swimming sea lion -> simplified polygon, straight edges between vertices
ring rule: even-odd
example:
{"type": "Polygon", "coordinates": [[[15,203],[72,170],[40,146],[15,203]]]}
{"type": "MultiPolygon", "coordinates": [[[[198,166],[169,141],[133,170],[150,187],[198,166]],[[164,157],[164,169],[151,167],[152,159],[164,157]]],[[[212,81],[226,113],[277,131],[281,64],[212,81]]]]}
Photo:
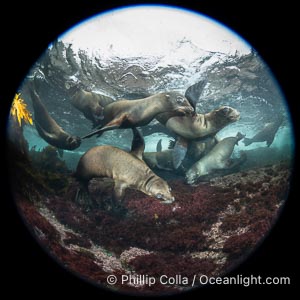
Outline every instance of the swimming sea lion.
{"type": "Polygon", "coordinates": [[[215,136],[209,136],[207,137],[194,140],[190,140],[188,141],[188,145],[186,157],[188,157],[190,160],[197,161],[205,155],[209,153],[212,148],[219,142],[219,139],[215,136]]]}
{"type": "Polygon", "coordinates": [[[172,152],[174,151],[169,149],[167,150],[155,152],[144,152],[143,157],[144,160],[148,166],[152,169],[158,169],[170,171],[174,171],[172,156],[172,152]]]}
{"type": "Polygon", "coordinates": [[[155,118],[163,124],[170,130],[182,137],[186,139],[196,139],[210,135],[214,135],[223,128],[231,123],[236,122],[240,117],[240,113],[235,109],[228,106],[222,106],[217,109],[205,114],[197,114],[193,117],[189,116],[175,116],[169,119],[164,123],[163,115],[159,115],[155,118]]]}
{"type": "Polygon", "coordinates": [[[60,149],[73,150],[79,147],[81,143],[80,137],[71,135],[63,130],[49,114],[45,106],[42,102],[39,96],[35,90],[34,91],[33,83],[31,83],[29,88],[32,102],[34,111],[34,120],[35,126],[39,134],[47,143],[60,149]]]}
{"type": "Polygon", "coordinates": [[[260,142],[266,142],[268,147],[270,147],[270,146],[273,142],[276,134],[283,121],[283,119],[282,117],[277,120],[273,122],[269,123],[267,123],[264,127],[264,128],[251,138],[245,138],[243,141],[246,147],[247,146],[253,143],[260,142]]]}
{"type": "Polygon", "coordinates": [[[186,174],[186,180],[188,184],[193,184],[197,181],[202,177],[211,174],[215,170],[226,169],[231,168],[235,166],[230,158],[234,149],[234,147],[240,140],[244,138],[243,134],[239,133],[234,137],[229,137],[225,138],[218,143],[213,148],[209,153],[202,158],[191,167],[186,174]]]}
{"type": "Polygon", "coordinates": [[[121,128],[129,128],[147,125],[150,122],[160,113],[171,111],[176,115],[181,115],[190,114],[194,111],[187,99],[183,96],[176,92],[170,92],[166,93],[160,93],[143,99],[133,100],[122,100],[111,103],[105,106],[103,113],[104,117],[103,124],[107,124],[100,128],[95,130],[81,138],[88,138],[96,134],[100,135],[105,131],[121,128]]]}
{"type": "Polygon", "coordinates": [[[165,114],[159,114],[156,118],[159,122],[163,124],[171,131],[178,135],[175,147],[174,146],[173,159],[174,167],[177,168],[181,163],[186,155],[188,142],[187,140],[192,140],[202,138],[208,136],[214,135],[223,128],[231,123],[232,123],[240,119],[240,113],[235,109],[228,106],[222,106],[217,109],[205,114],[196,114],[193,116],[178,116],[170,117],[165,114]]]}
{"type": "Polygon", "coordinates": [[[91,179],[94,178],[108,177],[114,180],[114,190],[113,201],[120,200],[124,197],[127,188],[138,190],[150,196],[158,199],[163,203],[171,203],[175,200],[171,193],[171,189],[166,181],[154,174],[142,159],[145,145],[144,140],[136,128],[132,128],[134,135],[132,143],[131,152],[127,152],[115,147],[106,145],[104,146],[97,146],[90,149],[80,158],[75,175],[77,179],[81,182],[84,191],[88,192],[88,184],[91,179]]]}
{"type": "Polygon", "coordinates": [[[115,101],[107,96],[93,92],[86,91],[79,87],[73,87],[71,92],[69,90],[71,104],[76,108],[83,113],[86,118],[92,121],[94,127],[100,125],[104,117],[103,112],[105,106],[115,101]]]}

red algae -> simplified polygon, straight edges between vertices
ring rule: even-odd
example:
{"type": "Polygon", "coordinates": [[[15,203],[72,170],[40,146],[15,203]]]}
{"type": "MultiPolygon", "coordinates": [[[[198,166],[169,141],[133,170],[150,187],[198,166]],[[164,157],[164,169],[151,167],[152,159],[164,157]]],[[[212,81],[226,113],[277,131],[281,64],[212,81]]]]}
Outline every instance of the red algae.
{"type": "Polygon", "coordinates": [[[229,254],[229,258],[235,258],[242,256],[248,255],[253,248],[257,244],[258,238],[256,234],[252,232],[247,232],[240,235],[231,236],[225,243],[223,249],[224,252],[229,254]]]}
{"type": "MultiPolygon", "coordinates": [[[[191,278],[194,274],[216,275],[220,272],[224,273],[250,253],[269,231],[278,214],[278,210],[283,201],[288,189],[287,170],[281,166],[248,171],[215,179],[209,183],[203,183],[197,186],[190,186],[179,180],[170,180],[169,184],[176,199],[174,203],[166,205],[138,191],[128,189],[118,211],[111,211],[110,203],[113,185],[111,181],[94,180],[90,185],[90,194],[98,207],[88,207],[74,201],[78,184],[70,177],[69,186],[63,193],[45,195],[45,189],[41,190],[40,183],[30,182],[34,196],[30,201],[20,194],[16,197],[18,206],[28,225],[41,243],[61,264],[83,277],[95,283],[106,285],[106,277],[113,273],[120,281],[122,274],[143,274],[156,277],[163,275],[172,276],[179,275],[191,278]],[[129,250],[131,254],[129,261],[122,262],[129,250]],[[49,214],[40,213],[43,208],[48,210],[49,214]],[[265,176],[278,175],[272,179],[265,176]]],[[[150,287],[146,285],[123,285],[116,283],[115,288],[123,292],[151,295],[169,293],[180,290],[182,286],[165,286],[158,283],[150,287]]]]}
{"type": "Polygon", "coordinates": [[[130,266],[139,274],[143,274],[156,277],[160,277],[161,275],[165,275],[169,277],[174,277],[177,275],[191,279],[194,275],[203,274],[209,276],[213,274],[213,272],[216,268],[216,264],[212,260],[208,260],[193,258],[189,256],[182,256],[180,257],[171,253],[166,253],[162,254],[151,254],[144,256],[140,256],[130,261],[130,266]]]}

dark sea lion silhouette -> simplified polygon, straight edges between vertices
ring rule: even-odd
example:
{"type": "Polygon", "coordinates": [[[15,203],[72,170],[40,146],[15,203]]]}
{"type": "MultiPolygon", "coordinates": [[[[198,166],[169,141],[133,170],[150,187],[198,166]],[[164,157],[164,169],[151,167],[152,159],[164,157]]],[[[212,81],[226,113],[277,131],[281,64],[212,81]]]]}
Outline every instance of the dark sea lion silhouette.
{"type": "Polygon", "coordinates": [[[160,139],[157,144],[156,149],[157,152],[161,152],[162,150],[162,139],[160,139]]]}
{"type": "Polygon", "coordinates": [[[265,124],[264,128],[256,134],[251,138],[245,138],[243,141],[246,147],[247,146],[253,143],[260,142],[266,142],[268,147],[270,147],[270,146],[273,142],[276,134],[283,121],[283,119],[284,118],[280,117],[275,121],[270,123],[265,124]]]}

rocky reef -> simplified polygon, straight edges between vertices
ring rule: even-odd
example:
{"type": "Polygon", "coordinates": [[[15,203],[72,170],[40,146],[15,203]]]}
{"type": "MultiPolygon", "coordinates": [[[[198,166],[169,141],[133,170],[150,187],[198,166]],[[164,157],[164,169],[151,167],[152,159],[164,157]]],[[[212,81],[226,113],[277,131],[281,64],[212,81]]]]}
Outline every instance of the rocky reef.
{"type": "MultiPolygon", "coordinates": [[[[50,188],[45,190],[38,175],[42,171],[36,171],[36,176],[29,179],[21,176],[30,173],[27,166],[25,173],[21,165],[18,166],[18,173],[28,191],[16,188],[15,193],[16,203],[28,226],[41,245],[65,267],[92,282],[107,288],[106,276],[113,274],[119,279],[125,274],[134,276],[147,275],[157,278],[162,275],[171,277],[177,275],[191,279],[195,274],[211,276],[225,274],[249,255],[262,241],[272,226],[288,193],[290,172],[288,165],[282,162],[277,164],[253,169],[213,179],[209,182],[193,186],[186,185],[181,178],[169,180],[176,200],[172,205],[164,205],[138,191],[128,190],[120,211],[116,213],[109,210],[112,182],[108,180],[93,180],[90,185],[90,193],[99,206],[93,209],[74,203],[74,199],[78,185],[70,175],[59,174],[63,183],[67,176],[68,186],[57,192],[50,188]],[[25,185],[29,180],[31,185],[25,185]]],[[[116,284],[112,289],[133,294],[155,295],[170,294],[180,291],[190,289],[190,285],[176,284],[161,285],[158,281],[152,286],[140,283],[116,284]]]]}

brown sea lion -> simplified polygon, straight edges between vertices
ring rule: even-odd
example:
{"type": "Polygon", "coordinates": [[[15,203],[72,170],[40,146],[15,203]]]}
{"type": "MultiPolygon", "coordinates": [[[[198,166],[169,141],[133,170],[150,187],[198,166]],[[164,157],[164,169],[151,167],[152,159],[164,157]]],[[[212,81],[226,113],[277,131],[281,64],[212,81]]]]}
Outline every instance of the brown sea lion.
{"type": "Polygon", "coordinates": [[[166,93],[160,93],[143,99],[133,100],[122,100],[111,103],[104,107],[103,113],[104,117],[103,123],[105,124],[104,126],[91,132],[83,137],[83,139],[88,138],[96,134],[100,135],[105,131],[121,128],[129,128],[147,125],[150,122],[159,114],[166,112],[172,112],[176,115],[184,115],[193,113],[193,108],[185,97],[176,92],[170,92],[166,93]]]}
{"type": "MultiPolygon", "coordinates": [[[[171,203],[175,200],[171,193],[171,189],[166,181],[154,174],[142,159],[145,145],[144,140],[136,128],[132,128],[134,135],[131,148],[131,152],[126,152],[118,148],[106,145],[93,147],[82,156],[78,164],[75,176],[82,184],[83,191],[88,192],[88,184],[91,179],[105,177],[110,178],[114,180],[114,188],[113,201],[120,200],[124,197],[127,188],[138,190],[150,196],[158,199],[163,203],[171,203]]],[[[116,206],[116,202],[112,205],[116,206]]]]}
{"type": "Polygon", "coordinates": [[[281,116],[279,119],[273,122],[269,123],[266,124],[263,129],[256,134],[251,138],[245,138],[243,141],[246,147],[247,146],[253,143],[260,142],[266,142],[267,146],[270,147],[270,146],[273,142],[276,134],[283,121],[283,119],[281,116]]]}
{"type": "Polygon", "coordinates": [[[240,119],[240,113],[235,109],[228,106],[222,106],[217,109],[205,114],[196,114],[193,116],[170,116],[166,114],[159,114],[156,118],[159,122],[165,125],[167,129],[177,134],[177,139],[173,154],[173,159],[174,167],[177,168],[182,162],[186,154],[188,147],[188,140],[193,140],[198,139],[209,136],[214,135],[223,128],[231,123],[232,123],[240,119]]]}
{"type": "Polygon", "coordinates": [[[161,114],[156,117],[156,119],[167,127],[167,128],[181,137],[192,140],[215,134],[223,128],[231,123],[232,123],[240,119],[240,113],[235,109],[228,106],[222,106],[217,109],[205,114],[195,114],[193,117],[189,116],[176,116],[166,119],[161,114]]]}
{"type": "Polygon", "coordinates": [[[83,113],[86,118],[92,121],[94,127],[102,123],[104,117],[103,112],[105,106],[115,101],[107,96],[93,92],[86,91],[79,87],[75,86],[69,92],[70,100],[72,105],[77,109],[83,113]]]}
{"type": "Polygon", "coordinates": [[[197,162],[190,168],[186,174],[186,180],[188,184],[193,184],[197,181],[201,179],[201,178],[210,174],[216,170],[234,168],[235,164],[230,158],[234,149],[235,145],[237,145],[239,141],[245,137],[245,136],[239,133],[234,137],[229,137],[225,138],[215,145],[211,151],[197,162]]]}
{"type": "Polygon", "coordinates": [[[34,120],[35,126],[39,134],[47,143],[60,149],[73,150],[79,147],[81,143],[80,137],[71,135],[63,130],[49,114],[45,106],[42,102],[39,96],[34,88],[33,83],[30,83],[29,89],[34,111],[34,120]]]}

